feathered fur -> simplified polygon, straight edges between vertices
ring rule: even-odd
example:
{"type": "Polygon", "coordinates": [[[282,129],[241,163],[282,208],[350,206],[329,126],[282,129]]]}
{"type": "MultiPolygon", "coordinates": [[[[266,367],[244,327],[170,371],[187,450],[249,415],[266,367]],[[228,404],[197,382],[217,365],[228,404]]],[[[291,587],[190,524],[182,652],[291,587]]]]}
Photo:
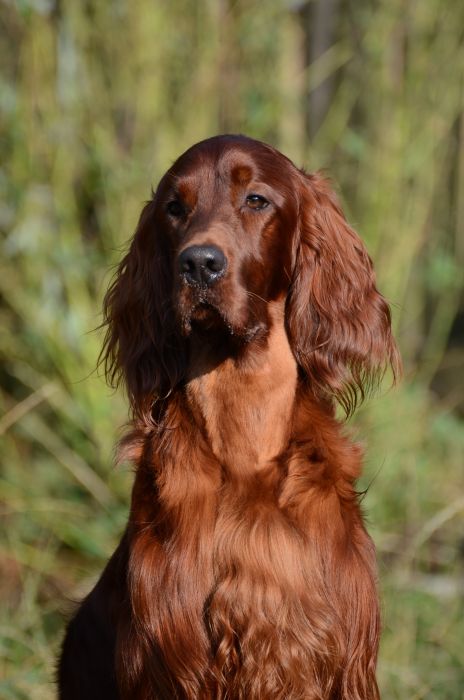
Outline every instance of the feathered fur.
{"type": "Polygon", "coordinates": [[[102,577],[69,626],[60,663],[60,697],[64,700],[116,700],[378,700],[375,670],[379,638],[379,618],[374,547],[364,527],[355,484],[361,469],[362,451],[345,434],[334,413],[337,400],[349,414],[390,365],[397,375],[400,363],[391,331],[389,307],[376,288],[372,263],[359,237],[347,223],[328,182],[317,174],[307,175],[270,146],[244,137],[223,135],[195,145],[171,167],[142,213],[135,236],[105,299],[106,337],[103,358],[110,381],[124,380],[135,418],[123,449],[137,465],[129,522],[122,541],[102,577]],[[192,244],[218,246],[227,257],[227,273],[210,289],[185,284],[177,263],[179,254],[192,244]],[[264,197],[267,205],[255,211],[246,204],[250,192],[264,197]]]}

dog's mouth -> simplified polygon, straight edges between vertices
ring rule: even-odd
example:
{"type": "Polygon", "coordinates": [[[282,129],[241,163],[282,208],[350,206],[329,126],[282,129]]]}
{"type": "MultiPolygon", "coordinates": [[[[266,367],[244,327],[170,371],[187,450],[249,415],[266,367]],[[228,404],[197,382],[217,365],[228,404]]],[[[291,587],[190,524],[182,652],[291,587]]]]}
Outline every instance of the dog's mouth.
{"type": "Polygon", "coordinates": [[[190,325],[194,327],[205,331],[221,327],[228,326],[227,322],[220,310],[215,305],[208,301],[200,301],[190,310],[190,325]]]}
{"type": "Polygon", "coordinates": [[[207,333],[213,331],[222,331],[220,330],[230,331],[230,325],[224,313],[217,304],[211,301],[203,298],[189,305],[182,310],[181,319],[182,330],[185,335],[189,335],[193,332],[207,333]]]}
{"type": "Polygon", "coordinates": [[[265,335],[266,331],[266,324],[257,320],[253,323],[239,326],[235,326],[219,306],[207,301],[201,301],[191,308],[188,314],[183,316],[182,325],[183,331],[186,336],[193,334],[206,338],[221,338],[223,342],[229,342],[238,343],[239,346],[246,344],[259,337],[265,335]]]}
{"type": "Polygon", "coordinates": [[[248,304],[244,304],[242,299],[235,297],[230,299],[225,303],[223,290],[219,295],[215,290],[188,287],[184,287],[180,292],[177,298],[178,317],[182,334],[187,337],[193,334],[200,335],[209,341],[213,338],[221,338],[223,342],[237,342],[241,344],[246,343],[260,335],[265,334],[267,326],[266,318],[250,309],[248,304]]]}

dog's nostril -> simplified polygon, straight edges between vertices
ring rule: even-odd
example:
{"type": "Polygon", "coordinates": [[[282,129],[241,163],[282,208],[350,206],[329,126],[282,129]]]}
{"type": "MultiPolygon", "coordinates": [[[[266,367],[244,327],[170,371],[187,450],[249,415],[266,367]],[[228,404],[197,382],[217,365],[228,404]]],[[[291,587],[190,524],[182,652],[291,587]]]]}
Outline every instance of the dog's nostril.
{"type": "Polygon", "coordinates": [[[189,259],[185,259],[180,262],[181,271],[184,272],[192,272],[194,269],[195,265],[193,261],[189,259]]]}
{"type": "Polygon", "coordinates": [[[223,268],[223,258],[213,255],[209,255],[206,260],[206,267],[213,272],[220,272],[223,268]]]}
{"type": "Polygon", "coordinates": [[[191,246],[185,249],[179,256],[179,271],[188,284],[195,284],[201,286],[210,286],[216,282],[224,273],[227,265],[227,260],[223,252],[218,247],[211,245],[206,246],[191,246]]]}

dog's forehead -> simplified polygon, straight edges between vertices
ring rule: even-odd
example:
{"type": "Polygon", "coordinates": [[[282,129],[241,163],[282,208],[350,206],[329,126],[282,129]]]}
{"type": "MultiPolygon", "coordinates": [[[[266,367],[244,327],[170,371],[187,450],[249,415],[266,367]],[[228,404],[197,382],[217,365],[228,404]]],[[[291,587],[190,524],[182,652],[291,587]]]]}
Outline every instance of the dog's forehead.
{"type": "Polygon", "coordinates": [[[245,185],[254,180],[266,181],[287,177],[294,166],[286,157],[265,144],[250,139],[238,140],[217,138],[202,142],[192,147],[178,158],[167,174],[167,180],[183,189],[196,188],[201,185],[202,190],[210,185],[245,185]]]}

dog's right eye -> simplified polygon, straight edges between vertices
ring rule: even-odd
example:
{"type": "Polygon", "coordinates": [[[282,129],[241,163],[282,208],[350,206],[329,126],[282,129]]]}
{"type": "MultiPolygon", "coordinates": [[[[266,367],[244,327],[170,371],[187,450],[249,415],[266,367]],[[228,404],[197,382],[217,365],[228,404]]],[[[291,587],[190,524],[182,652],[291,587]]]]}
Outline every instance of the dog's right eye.
{"type": "Polygon", "coordinates": [[[261,210],[265,208],[269,205],[269,201],[261,195],[255,194],[251,194],[246,197],[246,204],[250,209],[257,210],[261,210]]]}
{"type": "Polygon", "coordinates": [[[173,217],[178,218],[185,214],[185,210],[183,206],[180,201],[176,200],[172,200],[167,204],[166,209],[169,215],[173,217]]]}

